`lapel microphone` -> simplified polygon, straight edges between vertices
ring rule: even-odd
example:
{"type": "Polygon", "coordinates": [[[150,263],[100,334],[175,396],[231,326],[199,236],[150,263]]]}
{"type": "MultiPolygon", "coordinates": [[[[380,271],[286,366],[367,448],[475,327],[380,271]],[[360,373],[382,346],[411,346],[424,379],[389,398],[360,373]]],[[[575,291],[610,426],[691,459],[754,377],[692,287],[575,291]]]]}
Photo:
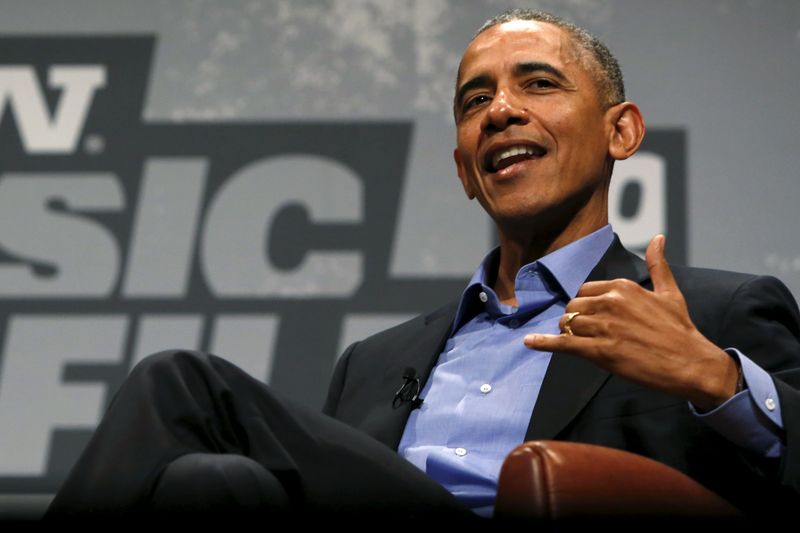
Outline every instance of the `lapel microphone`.
{"type": "Polygon", "coordinates": [[[412,410],[420,407],[424,400],[419,397],[421,386],[419,378],[416,375],[416,369],[409,367],[406,368],[402,377],[404,382],[395,394],[392,404],[393,408],[397,408],[406,402],[410,402],[412,410]]]}

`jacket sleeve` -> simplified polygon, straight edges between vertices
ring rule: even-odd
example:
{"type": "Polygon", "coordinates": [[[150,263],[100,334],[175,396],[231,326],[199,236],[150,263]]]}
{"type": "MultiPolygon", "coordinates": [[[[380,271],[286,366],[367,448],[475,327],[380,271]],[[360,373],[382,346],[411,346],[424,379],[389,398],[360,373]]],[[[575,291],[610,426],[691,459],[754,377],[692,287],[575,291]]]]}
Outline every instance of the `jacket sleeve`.
{"type": "Polygon", "coordinates": [[[791,488],[800,495],[800,410],[800,315],[797,304],[788,288],[777,279],[769,276],[758,276],[741,285],[732,298],[723,322],[719,340],[720,346],[735,347],[766,371],[770,373],[777,389],[781,408],[785,449],[777,474],[781,484],[791,488]]]}

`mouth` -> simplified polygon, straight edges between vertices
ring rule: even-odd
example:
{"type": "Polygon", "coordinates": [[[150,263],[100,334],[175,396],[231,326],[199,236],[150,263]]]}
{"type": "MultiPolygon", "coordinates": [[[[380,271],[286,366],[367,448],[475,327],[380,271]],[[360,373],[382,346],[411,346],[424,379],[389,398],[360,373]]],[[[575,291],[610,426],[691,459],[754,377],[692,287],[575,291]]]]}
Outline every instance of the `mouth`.
{"type": "Polygon", "coordinates": [[[540,145],[528,143],[517,144],[490,149],[486,154],[483,162],[484,170],[490,173],[495,173],[522,161],[539,158],[546,154],[546,149],[540,145]]]}

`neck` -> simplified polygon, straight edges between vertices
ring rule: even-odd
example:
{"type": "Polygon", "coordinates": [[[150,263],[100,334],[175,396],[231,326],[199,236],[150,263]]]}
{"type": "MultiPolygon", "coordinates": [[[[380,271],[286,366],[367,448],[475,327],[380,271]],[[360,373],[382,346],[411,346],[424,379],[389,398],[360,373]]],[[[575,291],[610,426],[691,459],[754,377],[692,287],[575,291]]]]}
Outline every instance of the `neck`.
{"type": "Polygon", "coordinates": [[[501,302],[509,305],[518,306],[515,291],[516,276],[520,268],[590,234],[608,224],[607,209],[601,210],[583,210],[574,217],[562,224],[554,223],[554,220],[538,220],[529,224],[519,225],[497,225],[500,244],[500,257],[496,279],[493,287],[501,302]]]}

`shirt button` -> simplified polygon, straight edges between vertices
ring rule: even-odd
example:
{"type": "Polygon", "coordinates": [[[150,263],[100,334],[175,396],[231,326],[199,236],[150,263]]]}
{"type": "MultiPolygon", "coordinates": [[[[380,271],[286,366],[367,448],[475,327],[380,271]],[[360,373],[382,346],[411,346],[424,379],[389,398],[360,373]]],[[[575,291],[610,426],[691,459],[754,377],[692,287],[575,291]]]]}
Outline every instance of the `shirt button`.
{"type": "Polygon", "coordinates": [[[774,411],[776,407],[775,401],[771,398],[767,398],[765,401],[765,405],[768,410],[770,411],[774,411]]]}
{"type": "Polygon", "coordinates": [[[516,319],[512,319],[509,321],[509,325],[511,328],[515,328],[519,327],[519,321],[516,319]]]}
{"type": "Polygon", "coordinates": [[[455,451],[456,455],[460,456],[464,456],[467,454],[467,450],[459,447],[460,448],[456,448],[455,451]]]}
{"type": "Polygon", "coordinates": [[[491,385],[489,384],[484,384],[480,386],[480,391],[485,394],[490,392],[492,389],[491,385]]]}
{"type": "Polygon", "coordinates": [[[479,298],[481,302],[485,303],[488,301],[488,297],[486,293],[482,291],[482,292],[479,293],[479,298]]]}

